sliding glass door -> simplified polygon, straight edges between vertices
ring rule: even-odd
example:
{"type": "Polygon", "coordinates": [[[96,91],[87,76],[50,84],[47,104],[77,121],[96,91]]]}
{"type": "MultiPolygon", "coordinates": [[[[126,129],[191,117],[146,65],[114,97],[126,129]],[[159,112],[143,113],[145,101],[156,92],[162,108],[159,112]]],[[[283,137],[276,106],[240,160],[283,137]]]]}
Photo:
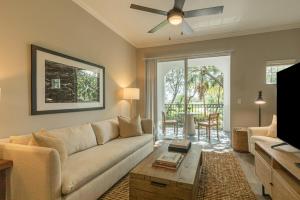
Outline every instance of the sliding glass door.
{"type": "Polygon", "coordinates": [[[176,60],[174,61],[163,61],[158,63],[157,68],[157,107],[158,121],[161,122],[160,125],[159,135],[163,137],[168,137],[172,138],[179,135],[182,136],[182,126],[184,121],[185,107],[184,108],[185,102],[185,60],[176,60]]]}
{"type": "Polygon", "coordinates": [[[219,113],[220,128],[223,129],[224,104],[225,96],[226,96],[226,103],[229,104],[229,74],[230,56],[222,56],[220,57],[196,58],[186,58],[179,60],[173,60],[159,61],[157,65],[157,111],[159,124],[158,139],[164,138],[177,138],[196,137],[198,132],[198,122],[207,120],[210,114],[215,113],[219,113]],[[227,94],[224,96],[224,86],[227,90],[227,94]],[[226,85],[224,82],[225,75],[227,80],[226,85]]]}
{"type": "Polygon", "coordinates": [[[208,58],[200,58],[188,59],[187,90],[187,113],[192,114],[196,123],[207,120],[210,114],[215,113],[219,113],[219,117],[220,127],[222,127],[223,116],[224,94],[224,87],[223,89],[224,81],[224,73],[220,69],[223,63],[217,63],[215,62],[221,58],[219,57],[212,57],[208,58]]]}

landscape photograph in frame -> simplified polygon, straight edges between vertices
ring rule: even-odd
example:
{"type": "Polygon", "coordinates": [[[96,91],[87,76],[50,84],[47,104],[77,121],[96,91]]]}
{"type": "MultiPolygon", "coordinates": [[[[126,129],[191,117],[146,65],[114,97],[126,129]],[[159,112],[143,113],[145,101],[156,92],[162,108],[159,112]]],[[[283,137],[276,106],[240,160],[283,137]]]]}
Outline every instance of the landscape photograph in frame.
{"type": "Polygon", "coordinates": [[[103,66],[98,65],[69,56],[40,47],[33,45],[31,46],[32,64],[31,79],[32,87],[31,104],[32,102],[31,111],[32,115],[70,112],[105,109],[105,70],[103,66]]]}

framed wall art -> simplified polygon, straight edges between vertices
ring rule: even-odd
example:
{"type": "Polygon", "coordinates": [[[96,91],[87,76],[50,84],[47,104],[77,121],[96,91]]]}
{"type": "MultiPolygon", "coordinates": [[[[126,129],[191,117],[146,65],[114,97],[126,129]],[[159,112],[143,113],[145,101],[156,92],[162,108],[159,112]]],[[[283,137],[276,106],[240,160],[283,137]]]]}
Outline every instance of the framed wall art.
{"type": "Polygon", "coordinates": [[[105,109],[105,68],[99,65],[66,55],[34,45],[31,45],[31,94],[31,115],[58,113],[72,112],[105,109]]]}

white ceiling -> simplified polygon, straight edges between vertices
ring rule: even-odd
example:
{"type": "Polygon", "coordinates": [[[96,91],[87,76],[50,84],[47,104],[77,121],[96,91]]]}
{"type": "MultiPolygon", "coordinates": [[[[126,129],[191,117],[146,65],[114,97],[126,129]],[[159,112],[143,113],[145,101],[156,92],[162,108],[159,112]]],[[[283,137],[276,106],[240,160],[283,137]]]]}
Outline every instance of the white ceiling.
{"type": "Polygon", "coordinates": [[[204,40],[251,34],[271,31],[288,29],[300,27],[300,0],[186,0],[183,11],[204,8],[214,6],[224,5],[224,13],[221,15],[208,16],[191,18],[186,19],[191,26],[195,31],[192,35],[186,36],[181,36],[181,30],[180,26],[176,26],[168,25],[154,34],[146,33],[152,28],[165,19],[165,17],[158,15],[135,10],[129,8],[131,3],[168,11],[174,6],[174,0],[72,0],[77,4],[125,39],[138,48],[164,45],[204,40]]]}

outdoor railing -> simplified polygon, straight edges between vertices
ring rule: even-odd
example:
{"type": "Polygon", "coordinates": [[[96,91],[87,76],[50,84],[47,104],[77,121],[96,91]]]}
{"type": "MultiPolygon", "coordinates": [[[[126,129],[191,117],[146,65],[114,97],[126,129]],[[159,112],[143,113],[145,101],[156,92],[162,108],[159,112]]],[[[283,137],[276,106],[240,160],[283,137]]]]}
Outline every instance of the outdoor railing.
{"type": "MultiPolygon", "coordinates": [[[[193,113],[194,117],[196,121],[202,121],[208,118],[209,113],[220,113],[219,118],[219,122],[222,128],[223,120],[223,104],[188,104],[187,108],[187,112],[189,113],[193,113]]],[[[164,104],[164,109],[166,113],[166,118],[169,119],[176,120],[178,121],[180,126],[182,126],[184,121],[184,104],[164,104]]]]}

